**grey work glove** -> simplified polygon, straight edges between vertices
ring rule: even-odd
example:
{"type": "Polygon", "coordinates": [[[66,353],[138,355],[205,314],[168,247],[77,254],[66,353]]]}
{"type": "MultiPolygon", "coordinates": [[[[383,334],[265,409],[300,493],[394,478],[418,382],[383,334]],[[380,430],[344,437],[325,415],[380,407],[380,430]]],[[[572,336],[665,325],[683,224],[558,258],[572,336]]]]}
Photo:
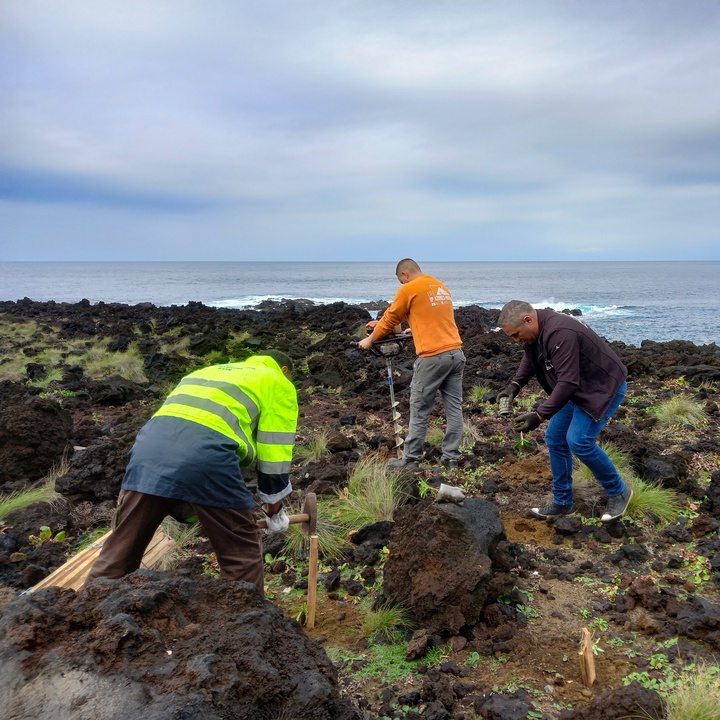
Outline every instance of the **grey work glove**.
{"type": "Polygon", "coordinates": [[[289,519],[282,506],[279,511],[272,515],[268,515],[265,511],[266,526],[268,531],[273,532],[284,532],[288,530],[289,526],[289,519]]]}

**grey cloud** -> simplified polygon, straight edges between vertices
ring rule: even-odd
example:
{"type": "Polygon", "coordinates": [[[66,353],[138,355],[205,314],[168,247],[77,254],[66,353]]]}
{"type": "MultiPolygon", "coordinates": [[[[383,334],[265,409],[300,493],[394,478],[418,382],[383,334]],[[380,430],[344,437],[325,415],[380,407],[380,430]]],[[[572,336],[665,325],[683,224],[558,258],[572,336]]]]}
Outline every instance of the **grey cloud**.
{"type": "Polygon", "coordinates": [[[221,205],[216,199],[211,201],[201,197],[164,194],[136,188],[113,185],[98,179],[67,174],[26,170],[0,166],[0,200],[28,203],[53,204],[92,205],[132,209],[153,212],[177,212],[184,213],[202,211],[221,205]]]}
{"type": "MultiPolygon", "coordinates": [[[[83,212],[121,210],[128,231],[145,239],[134,249],[143,257],[169,251],[164,232],[183,238],[171,217],[194,212],[216,238],[199,247],[190,240],[174,244],[188,258],[240,249],[239,236],[272,239],[292,255],[299,241],[306,244],[304,259],[322,259],[327,251],[353,254],[358,237],[379,253],[386,242],[431,244],[438,236],[460,261],[473,251],[498,253],[519,247],[532,256],[643,257],[649,242],[668,257],[678,256],[678,238],[692,236],[682,252],[718,254],[709,239],[719,225],[720,97],[720,5],[699,1],[646,3],[521,0],[500,3],[454,2],[228,2],[76,0],[71,6],[63,2],[3,4],[0,26],[1,166],[6,168],[0,217],[25,218],[18,202],[44,210],[12,228],[22,246],[49,236],[71,245],[83,230],[83,212]],[[60,211],[77,234],[46,228],[41,219],[60,211]]],[[[102,226],[102,212],[93,212],[91,226],[102,226]]]]}

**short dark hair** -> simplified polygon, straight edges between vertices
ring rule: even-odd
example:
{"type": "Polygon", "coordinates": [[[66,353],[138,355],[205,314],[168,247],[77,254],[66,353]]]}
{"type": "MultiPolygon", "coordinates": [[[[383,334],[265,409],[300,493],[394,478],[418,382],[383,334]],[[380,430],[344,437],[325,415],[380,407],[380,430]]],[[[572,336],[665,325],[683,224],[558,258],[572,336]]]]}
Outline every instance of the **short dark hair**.
{"type": "Polygon", "coordinates": [[[292,372],[293,368],[293,361],[286,353],[277,349],[268,349],[259,354],[271,357],[276,361],[281,368],[284,366],[287,367],[289,372],[292,372]]]}
{"type": "Polygon", "coordinates": [[[396,276],[405,271],[422,272],[420,267],[417,262],[410,258],[404,258],[397,263],[396,270],[396,276]]]}

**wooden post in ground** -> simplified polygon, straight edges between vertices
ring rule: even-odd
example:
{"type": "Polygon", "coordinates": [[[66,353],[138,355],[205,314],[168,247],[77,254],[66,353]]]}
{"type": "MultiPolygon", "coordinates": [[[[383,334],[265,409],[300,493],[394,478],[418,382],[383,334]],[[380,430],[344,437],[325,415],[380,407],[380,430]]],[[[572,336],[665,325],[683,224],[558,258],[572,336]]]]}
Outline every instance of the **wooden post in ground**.
{"type": "Polygon", "coordinates": [[[593,649],[592,648],[592,639],[591,632],[584,626],[582,630],[583,634],[579,654],[580,655],[581,673],[583,684],[589,689],[592,685],[596,678],[593,649]]]}
{"type": "Polygon", "coordinates": [[[310,552],[308,576],[307,615],[306,625],[308,629],[313,629],[315,625],[317,594],[318,556],[318,535],[314,534],[310,536],[310,552]]]}

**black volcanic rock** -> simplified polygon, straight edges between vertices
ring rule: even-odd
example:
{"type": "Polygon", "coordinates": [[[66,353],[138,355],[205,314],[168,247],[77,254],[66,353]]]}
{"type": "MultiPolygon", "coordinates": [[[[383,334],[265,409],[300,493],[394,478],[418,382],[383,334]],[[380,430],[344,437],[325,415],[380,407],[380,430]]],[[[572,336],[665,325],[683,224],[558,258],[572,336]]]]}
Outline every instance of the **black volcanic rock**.
{"type": "Polygon", "coordinates": [[[71,415],[54,400],[49,398],[30,397],[16,403],[4,402],[0,408],[0,491],[5,492],[16,490],[45,477],[52,468],[60,464],[63,458],[72,452],[72,442],[73,425],[71,415]]]}

